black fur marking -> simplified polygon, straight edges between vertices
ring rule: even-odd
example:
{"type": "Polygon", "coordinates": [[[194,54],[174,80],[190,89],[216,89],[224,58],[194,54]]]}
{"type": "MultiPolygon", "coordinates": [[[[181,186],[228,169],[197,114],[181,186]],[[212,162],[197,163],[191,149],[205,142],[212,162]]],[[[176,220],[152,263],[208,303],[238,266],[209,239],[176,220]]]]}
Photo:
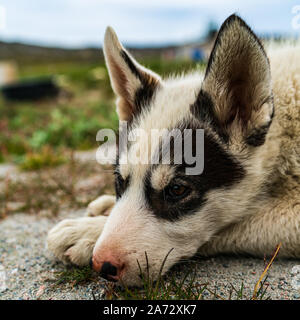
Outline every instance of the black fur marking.
{"type": "Polygon", "coordinates": [[[193,115],[198,119],[205,122],[209,122],[210,123],[212,128],[220,137],[225,143],[228,143],[229,139],[228,135],[221,127],[217,122],[216,115],[215,117],[214,110],[214,105],[212,100],[209,94],[202,89],[201,89],[197,97],[195,102],[190,106],[190,110],[193,115]]]}
{"type": "MultiPolygon", "coordinates": [[[[151,184],[151,174],[153,167],[148,172],[145,182],[145,196],[149,208],[157,218],[172,221],[178,220],[182,217],[193,214],[203,206],[207,200],[206,195],[211,190],[228,187],[240,181],[245,176],[245,171],[241,164],[231,155],[216,141],[209,134],[205,133],[204,142],[204,172],[200,175],[185,175],[185,169],[189,166],[185,163],[176,166],[176,175],[167,187],[162,191],[154,189],[151,184]],[[172,184],[182,184],[191,190],[189,194],[183,199],[176,201],[168,196],[167,189],[172,184]]],[[[193,153],[195,150],[195,139],[193,139],[193,153]]]]}
{"type": "Polygon", "coordinates": [[[214,122],[215,121],[215,117],[213,109],[214,107],[212,100],[209,94],[202,89],[201,89],[194,104],[190,106],[190,109],[193,115],[194,115],[199,119],[206,121],[214,122]]]}
{"type": "Polygon", "coordinates": [[[210,70],[214,60],[215,55],[219,45],[220,45],[223,34],[226,30],[232,23],[237,22],[239,23],[241,27],[245,28],[258,44],[265,57],[267,58],[267,61],[269,61],[263,46],[260,40],[255,34],[252,30],[245,22],[245,21],[235,14],[233,14],[227,18],[222,25],[219,31],[216,39],[211,53],[209,59],[206,70],[205,77],[207,76],[210,70]]]}
{"type": "Polygon", "coordinates": [[[130,58],[127,53],[123,50],[121,50],[120,53],[121,56],[131,71],[141,82],[143,81],[141,73],[139,71],[130,58]]]}
{"type": "Polygon", "coordinates": [[[267,134],[272,121],[269,122],[269,123],[259,128],[254,129],[250,135],[246,138],[246,142],[248,145],[256,147],[264,144],[265,140],[267,134]]]}
{"type": "Polygon", "coordinates": [[[118,169],[119,165],[119,156],[117,156],[117,159],[116,164],[114,168],[115,182],[115,190],[117,201],[122,196],[124,192],[128,189],[130,181],[130,176],[129,176],[124,179],[121,175],[118,169]]]}
{"type": "Polygon", "coordinates": [[[158,81],[154,78],[142,71],[138,70],[138,69],[128,55],[123,49],[120,54],[131,71],[141,82],[141,87],[136,91],[134,99],[134,112],[133,116],[139,115],[144,108],[150,105],[150,103],[154,96],[156,90],[158,86],[158,81]]]}
{"type": "Polygon", "coordinates": [[[144,85],[137,90],[135,94],[135,100],[134,98],[135,103],[135,107],[136,109],[134,115],[135,113],[135,117],[138,113],[139,115],[143,109],[143,108],[147,108],[150,104],[150,103],[154,96],[157,86],[156,84],[152,82],[144,85]]]}
{"type": "Polygon", "coordinates": [[[272,112],[270,116],[270,121],[266,124],[265,125],[258,128],[255,128],[247,138],[246,136],[246,143],[251,146],[257,147],[263,145],[265,142],[266,136],[272,123],[275,114],[274,101],[273,96],[271,96],[268,102],[268,103],[272,104],[273,108],[272,107],[272,112]]]}
{"type": "Polygon", "coordinates": [[[129,185],[129,177],[125,178],[127,179],[123,179],[123,178],[119,173],[115,173],[115,186],[116,198],[119,199],[127,189],[129,185]]]}

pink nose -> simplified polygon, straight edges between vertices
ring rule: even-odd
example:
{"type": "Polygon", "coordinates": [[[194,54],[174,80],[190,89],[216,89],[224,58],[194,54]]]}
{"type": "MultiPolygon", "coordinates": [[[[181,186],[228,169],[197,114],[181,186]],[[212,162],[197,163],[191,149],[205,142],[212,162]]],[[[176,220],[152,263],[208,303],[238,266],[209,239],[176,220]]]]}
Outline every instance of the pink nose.
{"type": "Polygon", "coordinates": [[[120,277],[124,269],[125,265],[121,263],[112,257],[107,258],[102,260],[103,259],[99,260],[94,256],[93,255],[92,262],[92,266],[95,271],[100,273],[100,276],[107,280],[116,282],[116,281],[120,280],[120,277]]]}

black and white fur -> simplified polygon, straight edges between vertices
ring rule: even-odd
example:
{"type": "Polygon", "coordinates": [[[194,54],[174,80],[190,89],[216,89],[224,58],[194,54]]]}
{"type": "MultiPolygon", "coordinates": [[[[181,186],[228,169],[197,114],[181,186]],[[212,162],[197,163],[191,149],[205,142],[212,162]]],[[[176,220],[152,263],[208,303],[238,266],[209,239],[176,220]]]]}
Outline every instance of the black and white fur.
{"type": "MultiPolygon", "coordinates": [[[[116,185],[116,199],[112,196],[103,196],[91,203],[88,209],[88,217],[62,221],[49,232],[48,248],[62,261],[79,265],[88,264],[92,258],[94,269],[101,272],[107,279],[133,285],[140,284],[138,260],[143,272],[148,266],[144,255],[147,251],[150,274],[155,278],[159,271],[163,259],[172,248],[164,267],[163,273],[180,260],[194,256],[197,252],[204,255],[220,253],[246,253],[256,255],[270,254],[278,243],[282,243],[281,256],[300,257],[300,84],[299,45],[284,44],[270,47],[267,53],[260,41],[241,18],[233,14],[223,24],[218,35],[205,72],[196,71],[187,75],[165,79],[138,64],[119,42],[113,30],[108,27],[105,35],[104,52],[113,90],[117,96],[117,110],[120,120],[128,121],[131,131],[139,127],[149,133],[152,129],[204,129],[204,172],[197,176],[185,175],[185,164],[132,165],[119,164],[123,154],[118,155],[119,161],[115,167],[116,185]],[[101,215],[109,211],[108,217],[101,215]]],[[[142,136],[137,142],[143,152],[146,144],[142,136]]]]}

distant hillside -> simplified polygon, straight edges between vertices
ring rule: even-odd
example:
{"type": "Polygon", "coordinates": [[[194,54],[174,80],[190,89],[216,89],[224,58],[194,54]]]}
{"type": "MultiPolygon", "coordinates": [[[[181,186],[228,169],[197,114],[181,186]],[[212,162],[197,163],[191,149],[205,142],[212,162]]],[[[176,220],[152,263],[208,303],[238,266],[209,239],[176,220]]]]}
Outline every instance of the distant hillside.
{"type": "Polygon", "coordinates": [[[94,48],[80,49],[67,49],[51,47],[47,47],[17,43],[9,43],[0,41],[0,59],[10,59],[18,61],[16,62],[49,61],[55,61],[78,60],[86,60],[95,61],[102,57],[102,50],[94,48]]]}
{"type": "MultiPolygon", "coordinates": [[[[17,43],[9,43],[0,41],[0,60],[14,60],[18,62],[18,63],[51,61],[55,62],[60,61],[83,61],[96,62],[103,58],[102,48],[69,49],[62,48],[48,47],[27,44],[17,43]]],[[[162,49],[160,48],[153,48],[140,49],[132,48],[128,50],[137,56],[137,57],[142,56],[156,56],[160,54],[162,49]]]]}

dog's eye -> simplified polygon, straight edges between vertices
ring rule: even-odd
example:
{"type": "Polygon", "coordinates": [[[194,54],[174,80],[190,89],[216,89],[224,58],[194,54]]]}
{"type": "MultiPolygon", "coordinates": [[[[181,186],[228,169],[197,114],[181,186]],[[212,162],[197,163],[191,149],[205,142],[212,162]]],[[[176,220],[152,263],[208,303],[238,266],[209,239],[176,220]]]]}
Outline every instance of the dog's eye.
{"type": "Polygon", "coordinates": [[[183,185],[175,184],[167,188],[168,195],[174,198],[179,199],[177,198],[182,198],[188,194],[189,190],[189,188],[183,185]]]}

